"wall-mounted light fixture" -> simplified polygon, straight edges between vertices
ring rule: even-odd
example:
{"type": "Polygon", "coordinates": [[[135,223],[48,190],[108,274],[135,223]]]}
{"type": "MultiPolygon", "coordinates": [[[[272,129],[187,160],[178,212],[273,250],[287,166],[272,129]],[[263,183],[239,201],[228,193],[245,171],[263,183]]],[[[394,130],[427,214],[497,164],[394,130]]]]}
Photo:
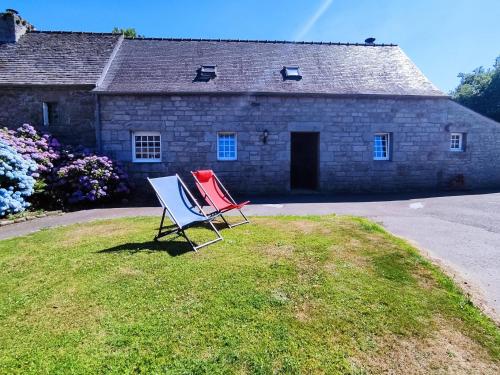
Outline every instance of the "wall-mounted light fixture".
{"type": "Polygon", "coordinates": [[[266,144],[267,144],[268,136],[268,131],[266,128],[263,132],[263,143],[266,144]]]}

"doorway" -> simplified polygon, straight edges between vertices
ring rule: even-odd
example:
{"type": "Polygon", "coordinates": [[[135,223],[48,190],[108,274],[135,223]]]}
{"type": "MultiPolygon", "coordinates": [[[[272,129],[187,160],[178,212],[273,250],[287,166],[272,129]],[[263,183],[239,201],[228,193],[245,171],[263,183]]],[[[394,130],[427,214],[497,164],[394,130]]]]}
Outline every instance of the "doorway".
{"type": "Polygon", "coordinates": [[[291,170],[290,183],[291,189],[318,190],[319,139],[319,132],[291,132],[291,170]]]}

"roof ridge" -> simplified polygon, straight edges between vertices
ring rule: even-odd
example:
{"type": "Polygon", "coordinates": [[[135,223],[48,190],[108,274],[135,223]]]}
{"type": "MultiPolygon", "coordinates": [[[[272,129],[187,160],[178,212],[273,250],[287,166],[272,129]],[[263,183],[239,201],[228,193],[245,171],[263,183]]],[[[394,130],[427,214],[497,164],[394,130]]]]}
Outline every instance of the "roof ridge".
{"type": "Polygon", "coordinates": [[[81,34],[102,35],[110,35],[119,37],[123,34],[114,33],[110,32],[97,32],[77,31],[53,31],[37,30],[33,30],[28,32],[29,33],[36,33],[57,34],[81,34]]]}
{"type": "Polygon", "coordinates": [[[333,45],[356,46],[368,46],[395,47],[399,45],[390,43],[364,43],[342,42],[320,41],[300,41],[280,40],[238,39],[206,38],[180,38],[158,37],[134,37],[136,38],[125,37],[125,39],[134,40],[150,40],[179,41],[210,42],[251,43],[283,44],[296,44],[319,45],[333,45]]]}
{"type": "MultiPolygon", "coordinates": [[[[374,47],[395,47],[399,45],[390,43],[361,43],[343,42],[321,41],[301,41],[279,40],[240,39],[207,38],[184,38],[162,37],[137,37],[133,38],[129,37],[124,38],[128,40],[149,40],[172,41],[214,42],[241,43],[253,43],[276,44],[292,44],[315,45],[363,46],[374,47]]],[[[113,35],[118,36],[122,34],[107,32],[97,32],[75,31],[51,31],[35,30],[30,33],[67,34],[80,34],[103,35],[113,35]]]]}

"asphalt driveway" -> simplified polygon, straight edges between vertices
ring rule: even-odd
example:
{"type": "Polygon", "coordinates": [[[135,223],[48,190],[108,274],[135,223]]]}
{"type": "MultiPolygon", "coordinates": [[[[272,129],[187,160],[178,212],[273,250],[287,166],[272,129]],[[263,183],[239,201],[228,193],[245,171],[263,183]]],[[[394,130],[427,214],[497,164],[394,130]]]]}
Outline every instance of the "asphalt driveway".
{"type": "MultiPolygon", "coordinates": [[[[484,194],[428,197],[404,196],[354,196],[293,195],[285,197],[255,198],[252,205],[245,209],[249,215],[317,215],[336,213],[342,215],[354,215],[367,217],[381,224],[391,232],[410,241],[439,263],[463,285],[474,297],[474,302],[482,304],[490,315],[500,322],[500,193],[484,193],[484,194]]],[[[76,223],[99,219],[129,216],[160,215],[161,209],[157,207],[135,207],[89,210],[70,213],[59,216],[52,216],[0,228],[0,239],[26,234],[47,227],[76,223]]]]}

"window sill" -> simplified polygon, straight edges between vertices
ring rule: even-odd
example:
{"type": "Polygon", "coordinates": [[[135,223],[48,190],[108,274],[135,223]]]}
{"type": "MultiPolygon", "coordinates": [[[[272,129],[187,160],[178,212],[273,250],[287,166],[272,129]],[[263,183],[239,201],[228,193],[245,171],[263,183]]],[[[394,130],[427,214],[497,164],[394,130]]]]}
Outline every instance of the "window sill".
{"type": "Polygon", "coordinates": [[[156,160],[132,160],[133,163],[141,164],[144,163],[148,164],[151,163],[161,163],[162,161],[163,160],[158,160],[154,159],[156,160]]]}

